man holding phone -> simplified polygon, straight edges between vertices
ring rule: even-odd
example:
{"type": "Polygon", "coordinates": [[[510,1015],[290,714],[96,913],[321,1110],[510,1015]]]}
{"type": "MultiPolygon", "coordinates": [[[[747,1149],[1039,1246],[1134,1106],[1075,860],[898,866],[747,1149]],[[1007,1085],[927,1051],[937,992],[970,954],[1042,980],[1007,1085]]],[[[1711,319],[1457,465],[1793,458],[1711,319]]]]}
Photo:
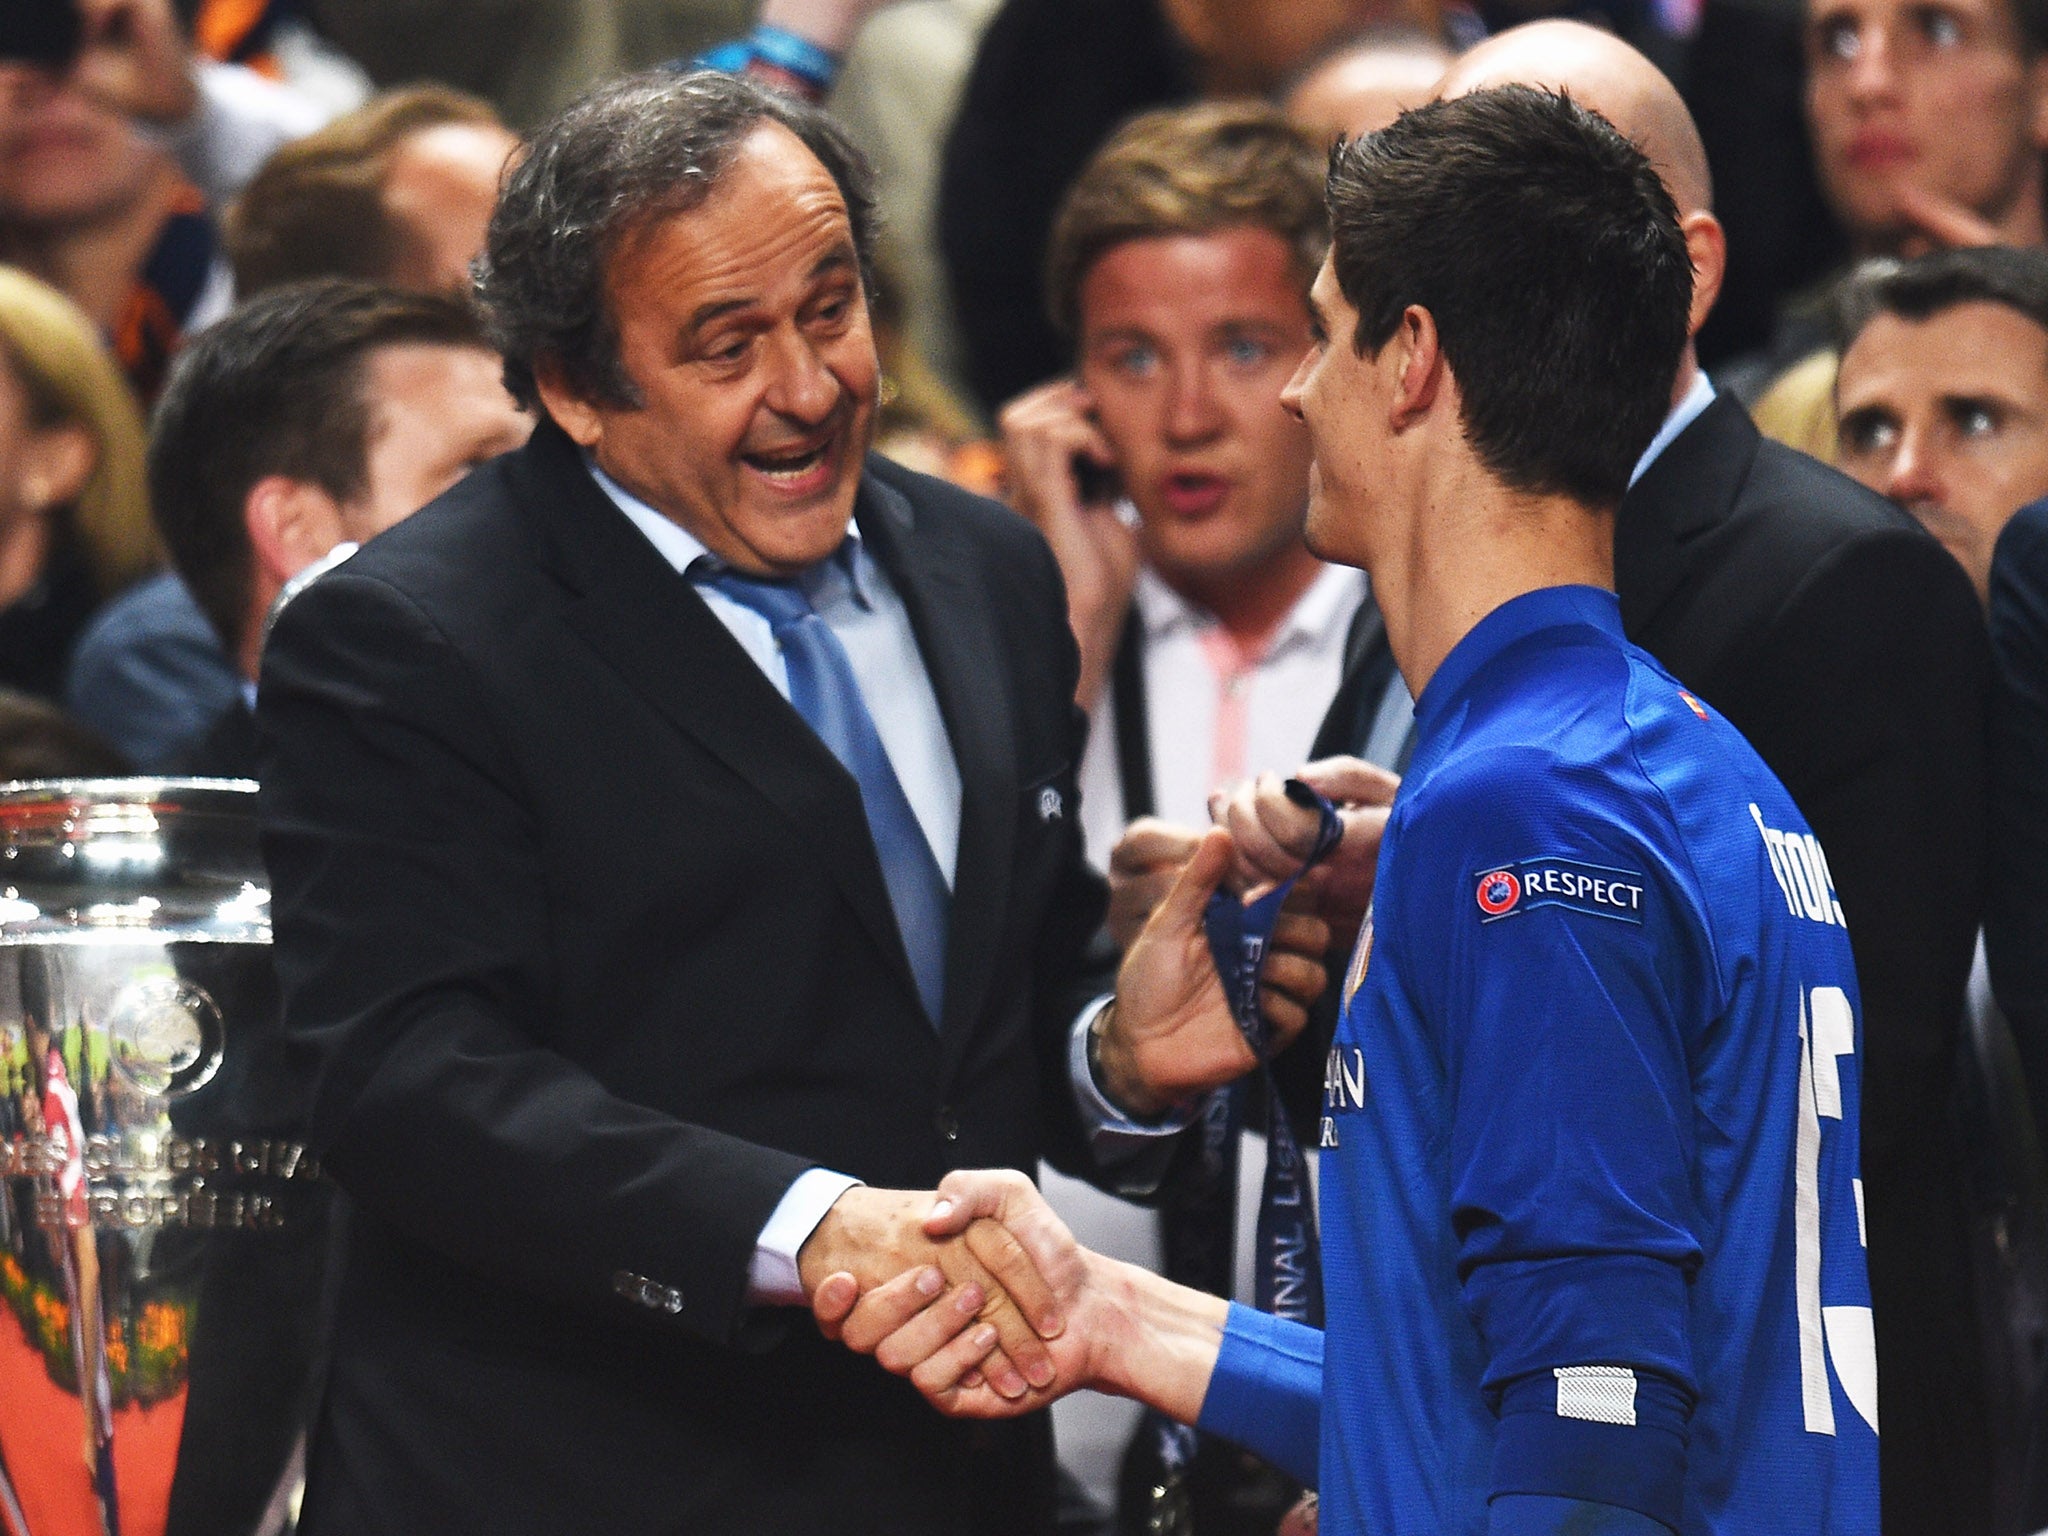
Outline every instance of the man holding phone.
{"type": "MultiPolygon", "coordinates": [[[[1307,293],[1328,243],[1321,148],[1269,107],[1221,102],[1145,114],[1108,141],[1070,189],[1053,231],[1048,267],[1048,307],[1075,345],[1076,372],[1014,399],[1000,416],[1014,504],[1044,532],[1061,565],[1082,666],[1076,700],[1093,718],[1079,777],[1086,853],[1097,866],[1117,866],[1109,929],[1127,943],[1156,893],[1143,871],[1170,879],[1193,850],[1213,790],[1264,769],[1287,771],[1305,759],[1344,670],[1347,636],[1368,597],[1363,573],[1323,564],[1302,542],[1309,487],[1309,437],[1280,404],[1283,387],[1312,340],[1307,293]]],[[[1251,1234],[1266,1146],[1257,1133],[1231,1140],[1235,1172],[1181,1165],[1168,1176],[1161,1223],[1075,1181],[1047,1178],[1053,1200],[1090,1242],[1210,1290],[1250,1296],[1251,1234]]],[[[1253,1469],[1205,1455],[1190,1480],[1198,1527],[1235,1530],[1226,1509],[1271,1505],[1266,1531],[1293,1495],[1253,1469]]],[[[1106,1493],[1107,1467],[1130,1432],[1131,1411],[1094,1401],[1061,1409],[1060,1442],[1070,1468],[1106,1493]]],[[[1319,1047],[1281,1058],[1303,1144],[1310,1144],[1323,1067],[1319,1047]]],[[[1126,1509],[1164,1482],[1143,1429],[1120,1477],[1126,1509]]],[[[1344,789],[1348,799],[1391,799],[1392,777],[1344,789]]]]}
{"type": "Polygon", "coordinates": [[[1075,344],[1076,372],[1015,398],[1000,414],[1014,504],[1046,534],[1061,565],[1083,663],[1077,701],[1093,718],[1081,779],[1088,854],[1100,866],[1128,822],[1149,815],[1202,826],[1211,789],[1261,768],[1289,768],[1304,758],[1341,673],[1345,635],[1367,591],[1360,574],[1323,565],[1301,541],[1310,469],[1307,433],[1281,409],[1280,392],[1311,339],[1306,293],[1327,242],[1320,150],[1269,108],[1237,102],[1150,113],[1135,120],[1101,149],[1070,190],[1051,236],[1048,306],[1075,344]]]}

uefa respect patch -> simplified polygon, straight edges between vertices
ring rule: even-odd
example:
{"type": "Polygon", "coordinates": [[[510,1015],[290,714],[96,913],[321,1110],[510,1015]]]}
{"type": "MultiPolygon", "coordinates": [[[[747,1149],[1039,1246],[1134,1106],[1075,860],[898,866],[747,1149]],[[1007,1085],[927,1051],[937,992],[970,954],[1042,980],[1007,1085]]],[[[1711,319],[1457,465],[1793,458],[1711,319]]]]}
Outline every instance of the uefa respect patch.
{"type": "Polygon", "coordinates": [[[1555,857],[1537,857],[1491,867],[1476,874],[1474,894],[1482,924],[1502,920],[1539,907],[1560,906],[1591,915],[1640,925],[1643,921],[1645,878],[1640,872],[1594,865],[1555,857]]]}

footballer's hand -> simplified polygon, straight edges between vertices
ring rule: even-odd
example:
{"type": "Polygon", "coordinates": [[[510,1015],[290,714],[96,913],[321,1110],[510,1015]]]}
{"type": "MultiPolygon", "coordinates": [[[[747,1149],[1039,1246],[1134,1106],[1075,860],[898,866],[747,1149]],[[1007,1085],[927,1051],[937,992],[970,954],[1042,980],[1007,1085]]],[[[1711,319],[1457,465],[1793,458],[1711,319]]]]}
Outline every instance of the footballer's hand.
{"type": "MultiPolygon", "coordinates": [[[[1339,844],[1303,881],[1300,898],[1329,924],[1333,944],[1346,954],[1355,941],[1373,892],[1379,849],[1400,778],[1386,770],[1354,757],[1336,757],[1307,764],[1294,775],[1337,805],[1344,832],[1339,844]]],[[[1254,891],[1297,875],[1315,843],[1320,817],[1286,796],[1283,779],[1269,772],[1211,797],[1211,816],[1231,832],[1236,855],[1234,878],[1254,891]]]]}
{"type": "Polygon", "coordinates": [[[1119,950],[1127,950],[1170,889],[1203,836],[1202,830],[1147,817],[1131,822],[1110,853],[1108,876],[1110,895],[1106,925],[1119,950]]]}
{"type": "Polygon", "coordinates": [[[929,1268],[940,1272],[949,1288],[974,1293],[974,1316],[991,1329],[997,1342],[986,1372],[997,1394],[1020,1399],[1033,1387],[1050,1387],[1055,1370],[1045,1341],[1060,1332],[1061,1322],[1052,1290],[1020,1245],[994,1224],[935,1241],[922,1228],[931,1200],[925,1193],[852,1186],[839,1197],[798,1252],[799,1277],[807,1296],[814,1299],[825,1278],[847,1272],[862,1286],[872,1286],[929,1268]]]}
{"type": "MultiPolygon", "coordinates": [[[[1114,1000],[1099,1021],[1098,1055],[1105,1093],[1116,1103],[1139,1118],[1151,1118],[1240,1077],[1257,1063],[1235,1020],[1213,960],[1204,924],[1205,906],[1231,864],[1231,844],[1227,834],[1213,828],[1202,837],[1166,895],[1125,955],[1114,1000]]],[[[1311,913],[1287,914],[1276,928],[1262,974],[1261,999],[1275,1052],[1298,1034],[1327,979],[1323,962],[1330,940],[1328,926],[1311,913]]]]}
{"type": "Polygon", "coordinates": [[[1139,563],[1137,533],[1122,522],[1112,497],[1085,496],[1079,467],[1085,464],[1107,474],[1116,468],[1115,454],[1095,421],[1092,401],[1076,380],[1065,378],[1049,382],[1011,400],[1000,412],[998,424],[1007,467],[1010,503],[1037,526],[1051,547],[1067,589],[1070,622],[1082,659],[1076,702],[1083,710],[1093,707],[1109,677],[1139,563]]]}
{"type": "Polygon", "coordinates": [[[1276,1532],[1276,1536],[1319,1536],[1319,1503],[1316,1493],[1307,1491],[1284,1517],[1276,1532]]]}

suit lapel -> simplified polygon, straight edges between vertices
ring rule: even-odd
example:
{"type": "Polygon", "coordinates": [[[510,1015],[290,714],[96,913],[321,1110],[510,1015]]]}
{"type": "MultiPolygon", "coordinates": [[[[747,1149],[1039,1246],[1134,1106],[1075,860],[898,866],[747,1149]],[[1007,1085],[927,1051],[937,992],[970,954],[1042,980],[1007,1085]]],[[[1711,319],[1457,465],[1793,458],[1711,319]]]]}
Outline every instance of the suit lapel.
{"type": "Polygon", "coordinates": [[[1008,894],[1018,793],[1013,724],[1000,680],[1008,674],[988,604],[972,563],[943,518],[916,517],[908,498],[870,473],[863,482],[855,514],[863,536],[904,601],[947,728],[962,787],[961,824],[950,921],[941,1045],[944,1073],[955,1069],[983,1006],[996,962],[1008,894]]]}
{"type": "Polygon", "coordinates": [[[1358,611],[1346,636],[1344,670],[1310,749],[1310,759],[1361,754],[1369,739],[1379,704],[1396,667],[1377,604],[1369,595],[1358,611]]]}
{"type": "Polygon", "coordinates": [[[1616,521],[1615,578],[1628,638],[1653,650],[1657,623],[1694,563],[1688,545],[1727,519],[1757,451],[1758,435],[1739,402],[1724,393],[1678,435],[1623,498],[1616,521]]]}
{"type": "Polygon", "coordinates": [[[896,925],[856,782],[767,678],[695,592],[595,485],[571,441],[545,420],[512,468],[515,486],[542,542],[542,557],[570,589],[565,621],[662,717],[760,793],[818,855],[870,937],[887,957],[917,1007],[915,984],[896,925]]]}

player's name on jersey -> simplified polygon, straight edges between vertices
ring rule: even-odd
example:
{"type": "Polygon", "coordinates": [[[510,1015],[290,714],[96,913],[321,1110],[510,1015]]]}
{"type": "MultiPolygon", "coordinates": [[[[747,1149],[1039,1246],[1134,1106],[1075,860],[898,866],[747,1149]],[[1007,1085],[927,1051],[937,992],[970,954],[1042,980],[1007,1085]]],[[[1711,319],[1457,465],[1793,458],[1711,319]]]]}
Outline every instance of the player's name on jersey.
{"type": "Polygon", "coordinates": [[[1602,866],[1551,856],[1530,858],[1491,867],[1477,875],[1475,897],[1482,923],[1496,922],[1536,907],[1555,906],[1636,924],[1643,923],[1644,876],[1639,872],[1602,866]]]}
{"type": "Polygon", "coordinates": [[[1365,1105],[1366,1073],[1363,1052],[1355,1046],[1341,1044],[1331,1047],[1326,1058],[1324,1110],[1320,1125],[1319,1147],[1334,1148],[1341,1145],[1337,1116],[1362,1111],[1365,1105]]]}
{"type": "Polygon", "coordinates": [[[1771,868],[1791,914],[1825,924],[1848,926],[1835,894],[1833,879],[1820,843],[1812,833],[1789,833],[1767,826],[1758,805],[1752,802],[1748,807],[1768,853],[1771,868]]]}

